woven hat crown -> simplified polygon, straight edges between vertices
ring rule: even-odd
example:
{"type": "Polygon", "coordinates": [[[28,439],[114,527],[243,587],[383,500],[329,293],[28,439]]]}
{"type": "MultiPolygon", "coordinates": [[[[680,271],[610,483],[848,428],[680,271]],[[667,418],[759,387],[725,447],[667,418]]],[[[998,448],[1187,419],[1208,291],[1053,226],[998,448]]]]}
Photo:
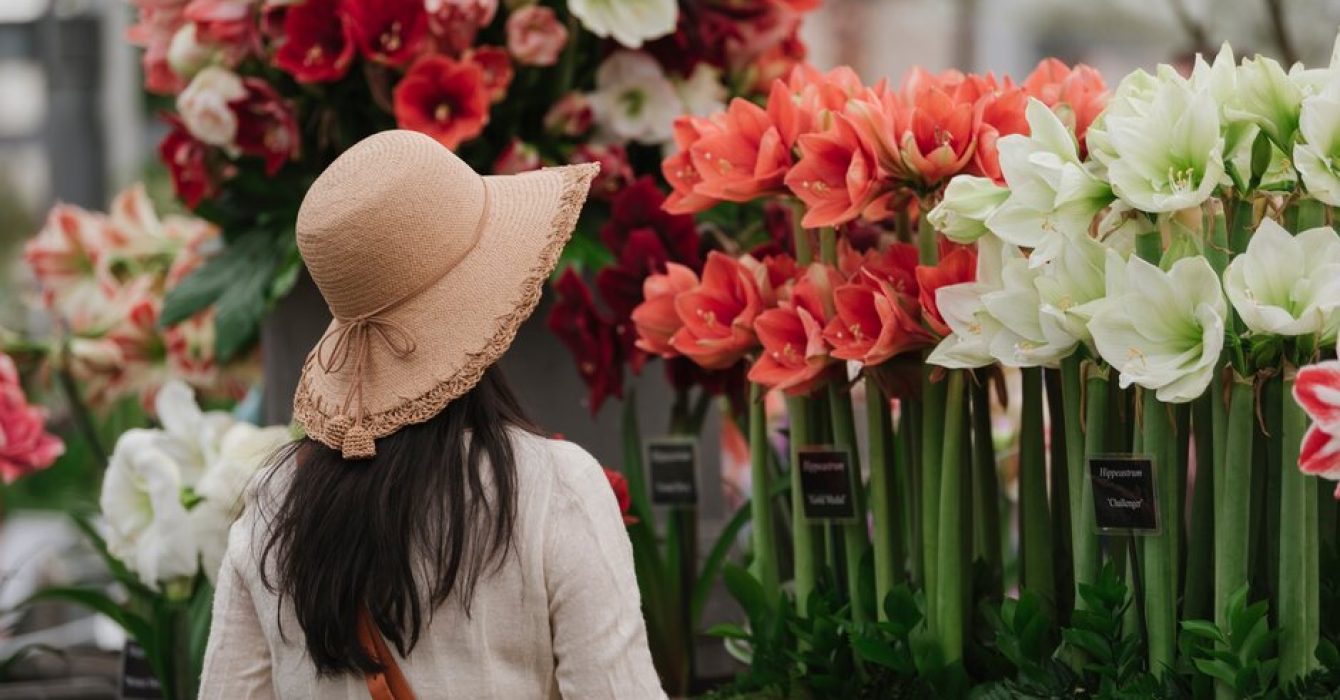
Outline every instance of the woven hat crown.
{"type": "Polygon", "coordinates": [[[336,318],[355,319],[395,303],[447,273],[474,247],[486,206],[485,183],[468,165],[430,137],[415,132],[386,131],[363,140],[339,156],[310,187],[302,203],[296,222],[297,245],[310,273],[336,318]]]}

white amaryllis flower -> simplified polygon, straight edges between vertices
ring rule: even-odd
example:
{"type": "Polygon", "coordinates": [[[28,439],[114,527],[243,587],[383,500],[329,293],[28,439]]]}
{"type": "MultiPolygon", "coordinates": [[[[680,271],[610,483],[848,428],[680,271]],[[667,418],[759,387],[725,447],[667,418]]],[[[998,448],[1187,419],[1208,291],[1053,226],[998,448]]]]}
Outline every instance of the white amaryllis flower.
{"type": "Polygon", "coordinates": [[[1268,57],[1258,56],[1243,61],[1237,70],[1235,86],[1230,97],[1224,104],[1224,113],[1231,120],[1248,122],[1255,125],[1279,148],[1287,152],[1291,151],[1298,126],[1300,110],[1304,94],[1299,84],[1289,76],[1277,61],[1268,57]]]}
{"type": "Polygon", "coordinates": [[[1031,131],[1028,136],[1016,134],[1001,138],[997,144],[1001,169],[1009,188],[1009,196],[985,222],[986,227],[1007,243],[1030,249],[1029,263],[1036,268],[1057,256],[1065,235],[1085,235],[1097,213],[1112,202],[1113,196],[1109,186],[1090,172],[1080,161],[1075,137],[1052,111],[1040,101],[1030,98],[1025,112],[1031,131]]]}
{"type": "Polygon", "coordinates": [[[198,41],[197,26],[192,22],[185,22],[173,36],[168,47],[167,60],[172,72],[182,79],[189,81],[201,70],[214,60],[217,52],[215,48],[198,41]]]}
{"type": "Polygon", "coordinates": [[[1028,260],[1022,257],[1013,257],[1003,260],[1001,289],[983,295],[982,304],[990,315],[999,323],[1000,328],[990,339],[988,348],[991,355],[1003,365],[1014,367],[1053,366],[1074,348],[1074,340],[1059,346],[1048,342],[1041,325],[1040,316],[1041,303],[1035,283],[1042,269],[1030,265],[1028,260]]]}
{"type": "Polygon", "coordinates": [[[599,67],[596,74],[596,91],[588,97],[595,121],[605,133],[619,140],[630,140],[648,144],[659,144],[669,142],[673,134],[673,120],[683,112],[680,99],[659,64],[648,54],[632,51],[617,51],[609,56],[599,67]]]}
{"type": "Polygon", "coordinates": [[[292,439],[289,429],[284,426],[259,427],[246,423],[236,423],[224,434],[219,445],[218,455],[195,485],[195,493],[209,503],[235,516],[240,513],[244,491],[257,471],[273,453],[292,439]]]}
{"type": "Polygon", "coordinates": [[[676,27],[678,15],[678,3],[674,0],[568,0],[568,7],[587,30],[600,37],[610,37],[623,46],[630,48],[640,48],[645,41],[670,34],[676,27]]]}
{"type": "Polygon", "coordinates": [[[178,96],[176,106],[188,131],[195,137],[205,143],[220,147],[232,147],[238,127],[237,117],[229,103],[245,98],[246,90],[238,75],[222,67],[210,66],[199,71],[187,86],[178,96]]]}
{"type": "Polygon", "coordinates": [[[1087,236],[1066,237],[1060,255],[1046,266],[1034,282],[1039,298],[1039,321],[1043,337],[1050,346],[1069,349],[1059,354],[1062,358],[1080,342],[1093,346],[1088,324],[1106,297],[1106,278],[1108,269],[1112,268],[1120,274],[1124,266],[1125,256],[1116,249],[1106,246],[1087,236]]]}
{"type": "Polygon", "coordinates": [[[183,382],[174,379],[161,387],[155,399],[155,411],[163,428],[160,448],[177,464],[185,484],[192,485],[198,482],[212,463],[218,460],[220,445],[225,433],[238,422],[226,412],[216,411],[203,412],[195,402],[193,390],[183,382]]]}
{"type": "MultiPolygon", "coordinates": [[[[1155,213],[1170,212],[1200,205],[1225,178],[1223,158],[1224,139],[1221,133],[1219,107],[1208,87],[1197,87],[1171,70],[1161,67],[1157,80],[1137,71],[1137,88],[1118,92],[1099,125],[1099,147],[1092,152],[1107,166],[1109,180],[1115,195],[1140,211],[1155,213]]],[[[1086,138],[1093,145],[1094,131],[1091,127],[1086,138]]]]}
{"type": "Polygon", "coordinates": [[[1251,239],[1245,252],[1230,263],[1224,274],[1224,286],[1229,299],[1247,327],[1254,333],[1283,336],[1334,333],[1335,319],[1340,303],[1340,239],[1331,228],[1314,228],[1292,236],[1273,220],[1264,219],[1251,239]]]}
{"type": "Polygon", "coordinates": [[[938,231],[954,242],[965,244],[973,243],[989,232],[984,223],[1006,199],[1010,193],[1009,189],[995,184],[992,179],[968,175],[959,175],[951,179],[939,204],[928,213],[928,219],[938,231]]]}
{"type": "Polygon", "coordinates": [[[953,369],[971,369],[990,365],[996,362],[990,350],[993,339],[1003,328],[986,308],[983,299],[988,294],[1003,289],[1003,270],[1007,261],[1022,257],[1016,247],[1004,244],[993,236],[984,236],[978,240],[978,255],[975,281],[941,287],[936,294],[936,304],[951,333],[938,343],[927,359],[927,363],[953,369]]]}
{"type": "Polygon", "coordinates": [[[1120,372],[1120,383],[1123,388],[1135,384],[1154,391],[1159,400],[1168,403],[1188,402],[1202,395],[1212,379],[1224,342],[1224,329],[1227,306],[1218,277],[1204,257],[1185,258],[1176,262],[1167,272],[1133,255],[1120,272],[1110,271],[1107,278],[1107,297],[1093,316],[1089,328],[1099,355],[1120,372]]]}
{"type": "Polygon", "coordinates": [[[161,449],[162,437],[161,431],[134,429],[122,434],[109,461],[103,480],[100,507],[108,529],[106,537],[109,553],[126,564],[144,584],[156,590],[161,582],[195,576],[199,566],[199,550],[189,527],[188,512],[183,500],[183,485],[177,463],[161,449]]]}
{"type": "Polygon", "coordinates": [[[1294,164],[1309,194],[1328,205],[1340,207],[1340,38],[1333,51],[1328,76],[1328,81],[1320,92],[1303,100],[1299,120],[1299,139],[1293,150],[1294,164]]]}
{"type": "Polygon", "coordinates": [[[671,80],[682,102],[684,113],[705,117],[725,110],[728,93],[726,86],[722,82],[720,70],[705,62],[699,62],[687,78],[671,80]]]}

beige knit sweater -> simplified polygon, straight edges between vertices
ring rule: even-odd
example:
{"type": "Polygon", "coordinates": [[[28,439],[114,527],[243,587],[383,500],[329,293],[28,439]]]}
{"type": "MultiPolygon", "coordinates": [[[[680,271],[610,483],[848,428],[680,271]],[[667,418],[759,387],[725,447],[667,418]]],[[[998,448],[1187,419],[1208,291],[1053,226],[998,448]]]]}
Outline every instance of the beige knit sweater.
{"type": "MultiPolygon", "coordinates": [[[[629,541],[612,491],[598,463],[578,446],[515,431],[514,443],[517,463],[518,503],[513,552],[498,570],[479,580],[469,618],[453,600],[439,608],[408,658],[397,660],[419,699],[665,698],[649,655],[629,541]]],[[[362,677],[318,678],[302,644],[302,632],[289,605],[280,606],[277,597],[260,582],[256,558],[264,535],[251,506],[233,528],[219,578],[201,688],[200,698],[226,700],[277,698],[365,699],[369,695],[362,677]]]]}

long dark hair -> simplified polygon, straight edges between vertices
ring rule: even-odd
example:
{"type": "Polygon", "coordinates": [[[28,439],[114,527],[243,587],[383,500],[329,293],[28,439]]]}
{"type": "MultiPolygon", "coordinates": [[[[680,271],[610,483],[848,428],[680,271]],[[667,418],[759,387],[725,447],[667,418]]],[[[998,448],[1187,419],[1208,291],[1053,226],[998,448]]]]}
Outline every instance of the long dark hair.
{"type": "Polygon", "coordinates": [[[346,461],[339,452],[307,438],[274,458],[279,463],[293,458],[293,464],[269,470],[268,482],[282,472],[291,476],[289,485],[272,491],[263,484],[260,492],[276,493],[271,509],[261,505],[261,522],[268,530],[260,556],[262,584],[292,605],[319,676],[382,670],[361,647],[357,620],[364,605],[378,628],[403,657],[414,648],[432,611],[454,594],[468,614],[478,578],[510,552],[516,506],[516,472],[509,427],[534,431],[498,368],[489,369],[477,386],[425,423],[409,426],[377,441],[377,454],[372,460],[346,461]]]}

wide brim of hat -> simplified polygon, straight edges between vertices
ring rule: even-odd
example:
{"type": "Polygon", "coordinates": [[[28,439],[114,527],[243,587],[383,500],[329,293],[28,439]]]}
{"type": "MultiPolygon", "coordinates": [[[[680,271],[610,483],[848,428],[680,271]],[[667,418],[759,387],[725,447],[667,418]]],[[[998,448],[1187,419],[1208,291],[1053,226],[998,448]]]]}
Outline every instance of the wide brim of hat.
{"type": "MultiPolygon", "coordinates": [[[[383,342],[370,342],[361,375],[361,428],[375,438],[385,437],[405,426],[426,421],[441,412],[448,403],[469,391],[510,346],[520,325],[533,313],[556,263],[575,226],[598,165],[580,164],[505,176],[483,177],[488,192],[486,216],[478,241],[462,261],[431,285],[377,316],[403,328],[413,341],[414,351],[401,357],[383,342]]],[[[321,367],[314,350],[306,359],[294,400],[294,417],[310,437],[334,449],[340,449],[347,423],[333,420],[339,415],[356,418],[346,400],[354,386],[354,363],[349,362],[331,372],[321,367]]],[[[325,334],[336,332],[343,322],[335,319],[325,334]]]]}

